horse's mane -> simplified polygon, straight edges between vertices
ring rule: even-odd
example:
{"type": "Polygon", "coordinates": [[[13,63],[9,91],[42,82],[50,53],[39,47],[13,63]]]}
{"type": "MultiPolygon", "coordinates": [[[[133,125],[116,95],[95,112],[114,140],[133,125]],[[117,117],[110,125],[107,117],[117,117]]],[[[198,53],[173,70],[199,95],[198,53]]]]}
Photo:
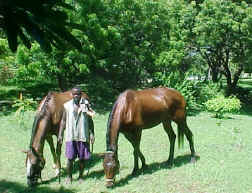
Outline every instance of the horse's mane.
{"type": "Polygon", "coordinates": [[[128,101],[127,101],[129,96],[128,96],[130,93],[130,98],[132,98],[131,93],[132,95],[132,91],[135,92],[132,90],[127,90],[125,91],[119,95],[116,101],[113,106],[112,110],[109,115],[109,118],[107,124],[106,142],[107,146],[107,151],[111,151],[110,147],[109,149],[110,140],[110,136],[112,120],[114,119],[115,110],[118,109],[118,110],[119,115],[121,111],[122,113],[122,109],[126,106],[122,104],[128,103],[128,101]],[[119,105],[119,107],[117,106],[119,105]],[[117,108],[121,108],[119,109],[117,108]]]}
{"type": "Polygon", "coordinates": [[[43,99],[41,104],[40,104],[35,116],[32,128],[31,139],[30,138],[30,143],[29,147],[32,148],[32,145],[35,134],[39,121],[43,118],[46,113],[48,109],[48,104],[52,97],[52,92],[49,92],[45,98],[43,102],[43,99]]]}
{"type": "Polygon", "coordinates": [[[107,124],[107,128],[106,139],[107,151],[110,151],[109,147],[110,141],[110,137],[109,135],[111,127],[111,124],[114,116],[115,110],[117,106],[118,102],[116,101],[113,106],[112,110],[109,115],[109,118],[107,124]]]}

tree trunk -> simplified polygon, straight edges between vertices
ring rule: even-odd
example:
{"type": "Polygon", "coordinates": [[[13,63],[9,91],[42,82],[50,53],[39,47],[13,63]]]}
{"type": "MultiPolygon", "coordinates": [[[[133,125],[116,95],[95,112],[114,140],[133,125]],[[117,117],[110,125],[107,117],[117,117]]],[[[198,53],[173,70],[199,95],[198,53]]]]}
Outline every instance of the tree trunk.
{"type": "Polygon", "coordinates": [[[214,67],[215,68],[211,68],[212,74],[212,80],[215,84],[216,83],[219,81],[218,75],[219,77],[219,73],[218,68],[214,67]]]}
{"type": "Polygon", "coordinates": [[[227,93],[226,91],[227,96],[231,96],[229,95],[234,94],[237,87],[238,81],[243,70],[243,66],[241,63],[234,74],[233,78],[233,82],[232,80],[231,73],[226,74],[229,76],[226,76],[227,80],[227,93]]]}
{"type": "Polygon", "coordinates": [[[59,74],[57,75],[58,85],[59,87],[62,92],[66,91],[68,88],[68,86],[66,85],[68,85],[65,79],[59,74]]]}

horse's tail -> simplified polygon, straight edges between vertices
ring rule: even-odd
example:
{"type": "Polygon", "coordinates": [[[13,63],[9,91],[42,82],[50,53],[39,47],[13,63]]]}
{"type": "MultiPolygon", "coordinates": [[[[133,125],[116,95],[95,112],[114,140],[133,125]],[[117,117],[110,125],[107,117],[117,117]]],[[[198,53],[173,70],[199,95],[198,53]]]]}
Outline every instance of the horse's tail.
{"type": "Polygon", "coordinates": [[[31,149],[33,141],[36,129],[38,125],[38,124],[45,113],[47,108],[48,103],[51,98],[52,93],[50,91],[47,96],[46,96],[44,100],[39,107],[37,112],[35,116],[32,128],[32,132],[29,146],[31,149]]]}
{"type": "Polygon", "coordinates": [[[181,148],[184,146],[184,129],[180,127],[178,127],[178,147],[181,148]]]}

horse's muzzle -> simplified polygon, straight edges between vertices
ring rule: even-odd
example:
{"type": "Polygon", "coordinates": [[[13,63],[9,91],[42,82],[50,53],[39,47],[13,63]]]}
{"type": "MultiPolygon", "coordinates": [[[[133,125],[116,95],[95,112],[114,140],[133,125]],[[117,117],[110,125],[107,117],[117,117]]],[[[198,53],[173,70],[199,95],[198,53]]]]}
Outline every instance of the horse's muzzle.
{"type": "Polygon", "coordinates": [[[106,179],[106,185],[104,185],[108,188],[112,188],[114,184],[115,179],[106,179]]]}
{"type": "Polygon", "coordinates": [[[30,187],[32,187],[38,184],[38,178],[36,177],[30,178],[32,177],[27,177],[27,185],[30,187]]]}

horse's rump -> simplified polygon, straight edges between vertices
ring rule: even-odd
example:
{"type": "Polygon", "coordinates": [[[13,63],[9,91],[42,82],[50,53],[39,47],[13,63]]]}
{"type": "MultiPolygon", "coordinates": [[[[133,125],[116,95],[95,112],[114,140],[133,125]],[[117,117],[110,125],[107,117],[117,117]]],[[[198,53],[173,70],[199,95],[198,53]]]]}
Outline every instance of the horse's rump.
{"type": "MultiPolygon", "coordinates": [[[[68,91],[64,92],[49,92],[42,100],[37,110],[37,115],[38,113],[40,117],[47,116],[51,119],[53,125],[55,125],[59,124],[60,120],[61,120],[64,107],[64,103],[72,99],[71,91],[68,91]]],[[[82,93],[82,98],[84,98],[89,99],[87,95],[84,93],[82,93]]]]}

